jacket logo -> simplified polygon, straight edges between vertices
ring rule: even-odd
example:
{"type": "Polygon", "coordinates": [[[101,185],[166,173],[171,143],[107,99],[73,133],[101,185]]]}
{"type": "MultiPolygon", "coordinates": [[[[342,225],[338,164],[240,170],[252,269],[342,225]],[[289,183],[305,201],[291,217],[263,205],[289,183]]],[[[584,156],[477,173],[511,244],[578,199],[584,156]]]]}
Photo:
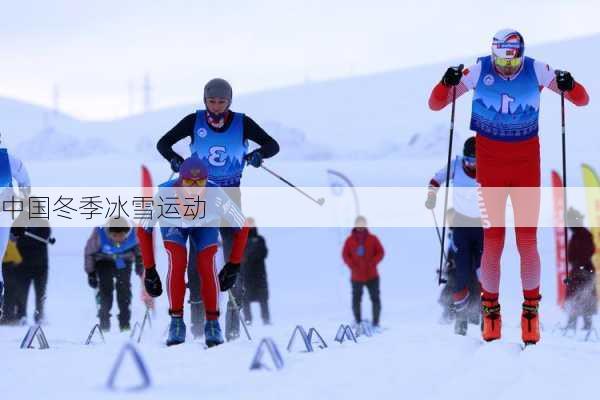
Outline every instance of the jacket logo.
{"type": "Polygon", "coordinates": [[[493,85],[495,81],[494,77],[490,74],[487,74],[483,79],[483,81],[484,85],[489,86],[493,85]]]}

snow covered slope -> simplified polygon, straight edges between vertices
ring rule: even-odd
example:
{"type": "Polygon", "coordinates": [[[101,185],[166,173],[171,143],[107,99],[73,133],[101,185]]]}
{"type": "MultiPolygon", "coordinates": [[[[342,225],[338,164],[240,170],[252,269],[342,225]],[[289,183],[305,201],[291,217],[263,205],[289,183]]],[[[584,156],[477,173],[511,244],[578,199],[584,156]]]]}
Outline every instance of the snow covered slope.
{"type": "MultiPolygon", "coordinates": [[[[443,154],[446,150],[449,111],[431,112],[426,105],[429,93],[448,65],[463,63],[467,65],[476,62],[474,57],[470,59],[451,60],[443,64],[425,66],[366,76],[321,82],[312,82],[302,85],[235,97],[232,109],[243,111],[268,128],[273,135],[288,146],[284,147],[280,159],[331,159],[342,158],[362,160],[443,154]]],[[[63,116],[47,119],[56,132],[81,140],[76,146],[85,146],[90,137],[102,144],[96,154],[107,154],[106,149],[112,146],[112,153],[149,159],[155,159],[154,142],[183,117],[200,106],[202,93],[198,92],[198,103],[175,107],[108,122],[82,122],[63,116]],[[114,137],[120,138],[120,146],[114,147],[114,137]]],[[[570,152],[576,156],[572,160],[576,166],[589,155],[579,157],[577,153],[586,153],[590,147],[589,138],[600,112],[593,93],[600,93],[600,82],[596,77],[593,49],[600,47],[600,35],[527,48],[528,55],[550,63],[553,67],[572,71],[576,79],[584,83],[590,92],[592,100],[589,107],[580,109],[569,107],[567,114],[567,124],[570,152]]],[[[36,141],[51,142],[56,139],[38,133],[44,128],[45,110],[38,108],[10,103],[11,107],[0,107],[0,117],[5,143],[17,148],[22,157],[36,159],[41,155],[27,150],[33,135],[36,141]],[[16,147],[23,141],[25,146],[16,147]]],[[[541,129],[544,161],[553,164],[560,153],[559,97],[550,92],[542,95],[541,129]]],[[[469,134],[470,94],[459,101],[457,109],[457,148],[469,134]]],[[[73,155],[65,151],[65,157],[73,155]]]]}

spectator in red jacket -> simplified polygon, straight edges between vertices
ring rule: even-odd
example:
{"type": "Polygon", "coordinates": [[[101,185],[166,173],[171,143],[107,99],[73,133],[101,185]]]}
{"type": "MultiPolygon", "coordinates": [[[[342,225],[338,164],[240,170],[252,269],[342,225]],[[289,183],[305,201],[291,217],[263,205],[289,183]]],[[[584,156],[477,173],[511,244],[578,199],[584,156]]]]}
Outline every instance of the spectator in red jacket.
{"type": "Polygon", "coordinates": [[[372,321],[373,327],[377,328],[379,324],[381,309],[381,305],[379,285],[379,277],[377,266],[384,257],[384,250],[378,238],[367,230],[367,222],[364,216],[357,216],[355,223],[355,227],[345,242],[343,250],[343,257],[344,261],[351,271],[352,295],[352,306],[355,319],[357,324],[361,324],[361,304],[363,289],[366,285],[372,304],[373,321],[372,321]]]}

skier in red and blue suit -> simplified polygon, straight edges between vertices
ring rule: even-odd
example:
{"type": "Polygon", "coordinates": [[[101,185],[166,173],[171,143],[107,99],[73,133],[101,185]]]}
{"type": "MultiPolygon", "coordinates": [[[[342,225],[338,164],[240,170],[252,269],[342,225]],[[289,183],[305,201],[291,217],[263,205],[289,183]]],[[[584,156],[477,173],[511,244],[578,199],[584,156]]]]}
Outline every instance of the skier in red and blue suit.
{"type": "Polygon", "coordinates": [[[480,186],[484,232],[484,247],[481,264],[480,279],[482,287],[483,339],[487,341],[499,339],[501,335],[501,322],[499,301],[500,262],[505,236],[505,211],[507,199],[510,195],[514,211],[517,246],[521,260],[521,276],[524,299],[521,319],[522,339],[526,344],[537,343],[540,338],[538,310],[540,298],[540,259],[537,247],[537,227],[540,199],[540,150],[538,134],[540,95],[543,88],[547,88],[557,93],[564,93],[565,98],[577,106],[588,105],[589,98],[585,88],[566,71],[555,71],[547,64],[524,56],[525,45],[522,34],[512,29],[504,29],[495,34],[492,44],[492,54],[479,58],[476,64],[462,71],[454,67],[448,68],[441,81],[434,87],[429,100],[429,107],[433,110],[440,110],[452,102],[452,91],[454,87],[458,98],[470,90],[474,90],[470,129],[476,132],[477,174],[476,179],[480,186]]]}

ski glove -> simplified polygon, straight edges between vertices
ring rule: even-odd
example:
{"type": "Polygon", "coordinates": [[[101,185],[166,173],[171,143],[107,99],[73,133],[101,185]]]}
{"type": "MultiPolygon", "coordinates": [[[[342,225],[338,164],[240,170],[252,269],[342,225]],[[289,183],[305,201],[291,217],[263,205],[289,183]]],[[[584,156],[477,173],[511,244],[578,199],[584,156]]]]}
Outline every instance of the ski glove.
{"type": "Polygon", "coordinates": [[[88,273],[88,284],[91,288],[96,289],[98,288],[98,283],[99,285],[97,273],[93,272],[92,273],[88,273]]]}
{"type": "Polygon", "coordinates": [[[174,173],[178,173],[180,169],[181,165],[183,161],[180,157],[176,157],[170,160],[170,164],[171,168],[174,173]]]}
{"type": "Polygon", "coordinates": [[[456,67],[449,67],[445,73],[442,79],[442,84],[447,87],[457,86],[460,82],[462,75],[463,64],[456,67]]]}
{"type": "Polygon", "coordinates": [[[240,271],[240,264],[228,262],[219,273],[219,282],[221,290],[224,292],[228,290],[233,287],[236,281],[240,271]]]}
{"type": "Polygon", "coordinates": [[[565,71],[555,70],[556,77],[556,81],[558,89],[563,92],[572,90],[575,86],[575,82],[572,76],[569,71],[565,71]]]}
{"type": "Polygon", "coordinates": [[[261,152],[259,150],[255,150],[248,154],[247,154],[245,158],[248,164],[254,166],[252,167],[259,168],[262,164],[263,160],[263,156],[261,152]]]}
{"type": "Polygon", "coordinates": [[[144,286],[147,293],[152,297],[159,297],[162,293],[162,284],[159,276],[156,270],[155,266],[145,270],[144,281],[144,286]]]}
{"type": "Polygon", "coordinates": [[[426,208],[431,210],[435,208],[436,204],[436,193],[432,191],[429,191],[427,199],[425,203],[426,208]]]}

